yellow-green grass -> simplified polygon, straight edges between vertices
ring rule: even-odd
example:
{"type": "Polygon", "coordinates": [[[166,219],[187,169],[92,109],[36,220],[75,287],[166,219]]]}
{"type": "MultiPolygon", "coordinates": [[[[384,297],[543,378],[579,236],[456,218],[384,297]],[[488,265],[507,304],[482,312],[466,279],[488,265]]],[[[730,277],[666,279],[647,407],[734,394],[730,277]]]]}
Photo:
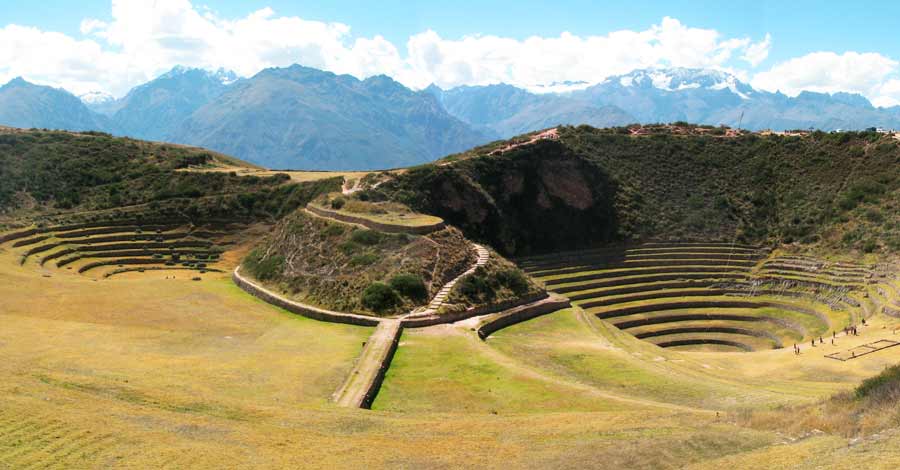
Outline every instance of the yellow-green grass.
{"type": "MultiPolygon", "coordinates": [[[[762,321],[754,322],[723,320],[689,320],[685,321],[678,321],[635,327],[624,330],[628,333],[642,339],[663,340],[671,335],[661,334],[675,329],[688,328],[700,329],[707,328],[733,328],[753,331],[758,333],[772,336],[780,340],[783,346],[787,346],[803,341],[803,336],[799,332],[779,324],[762,321]]],[[[755,311],[749,310],[740,314],[746,316],[757,316],[755,311]]]]}
{"type": "MultiPolygon", "coordinates": [[[[828,320],[828,325],[821,326],[841,329],[852,321],[849,311],[839,310],[835,311],[822,304],[810,302],[801,298],[769,296],[742,297],[733,296],[691,297],[674,297],[623,303],[610,306],[603,306],[586,309],[586,312],[593,314],[600,314],[622,308],[659,305],[660,309],[652,312],[670,311],[664,305],[681,302],[695,302],[705,304],[711,309],[725,310],[733,307],[717,307],[716,303],[733,302],[737,301],[755,303],[760,305],[760,309],[769,313],[777,314],[791,311],[785,308],[770,308],[766,303],[776,303],[816,312],[828,320]]],[[[822,325],[821,320],[815,315],[799,312],[792,313],[810,319],[803,325],[822,325]]],[[[611,321],[617,321],[625,317],[617,317],[611,321]]],[[[704,308],[691,306],[687,309],[704,308]]],[[[679,313],[685,309],[678,309],[679,313]]]]}
{"type": "MultiPolygon", "coordinates": [[[[845,439],[828,436],[790,441],[774,432],[731,424],[731,409],[809,402],[854,387],[859,381],[900,360],[900,347],[844,363],[824,358],[831,346],[795,356],[788,350],[747,353],[680,352],[662,349],[634,338],[589,315],[569,309],[501,330],[482,344],[466,329],[446,347],[413,339],[428,332],[411,330],[397,356],[409,345],[421,363],[408,362],[409,371],[431,378],[442,368],[431,364],[452,355],[451,367],[475,366],[478,371],[452,370],[461,379],[453,384],[431,385],[394,375],[395,397],[406,396],[415,408],[366,411],[338,409],[327,400],[348,372],[372,329],[316,322],[291,315],[255,299],[233,286],[225,274],[205,274],[203,282],[165,280],[163,273],[127,274],[96,282],[29,263],[18,265],[20,250],[0,245],[0,456],[0,468],[385,468],[449,468],[470,465],[485,468],[670,468],[708,464],[707,468],[796,468],[858,463],[869,469],[896,468],[899,438],[863,441],[849,448],[845,439]],[[478,377],[492,377],[513,391],[504,398],[488,395],[478,377]],[[453,409],[446,403],[463,403],[473,396],[484,397],[491,406],[453,409]],[[710,410],[725,410],[720,419],[710,410]]],[[[845,349],[890,335],[887,320],[876,315],[858,337],[840,338],[835,349],[845,349]]],[[[224,253],[222,264],[233,267],[241,257],[241,250],[224,253]]]]}
{"type": "MultiPolygon", "coordinates": [[[[875,373],[884,365],[900,359],[900,352],[886,352],[880,357],[873,357],[873,363],[861,363],[850,369],[823,355],[865,340],[861,337],[840,338],[834,348],[829,344],[811,351],[807,347],[799,357],[789,349],[730,354],[686,352],[664,349],[637,339],[606,322],[574,310],[568,310],[510,327],[494,334],[488,344],[537,368],[606,390],[619,390],[635,397],[705,408],[730,409],[745,407],[768,407],[780,404],[802,402],[827,396],[839,390],[845,390],[856,380],[875,373]]],[[[873,326],[869,334],[879,334],[877,326],[873,326]]]]}
{"type": "Polygon", "coordinates": [[[692,333],[676,334],[646,339],[650,343],[667,348],[676,348],[688,351],[703,350],[711,346],[717,349],[722,349],[737,352],[750,352],[774,349],[773,342],[767,338],[731,333],[723,333],[719,332],[713,333],[692,333]],[[679,342],[706,342],[698,344],[673,344],[679,342]]]}
{"type": "Polygon", "coordinates": [[[647,408],[594,395],[588,390],[566,386],[555,379],[537,374],[518,364],[515,359],[501,355],[480,341],[472,331],[455,326],[442,325],[423,329],[408,329],[404,331],[399,348],[393,360],[381,390],[372,409],[408,412],[436,411],[445,412],[492,412],[537,413],[571,411],[603,411],[647,408]]]}
{"type": "Polygon", "coordinates": [[[0,247],[0,294],[4,300],[0,333],[0,399],[0,467],[108,468],[115,467],[235,468],[442,467],[475,461],[482,468],[541,468],[602,461],[668,467],[677,462],[694,462],[776,443],[773,433],[742,429],[734,431],[709,416],[655,407],[613,406],[585,392],[581,398],[551,381],[517,377],[503,365],[497,373],[526,386],[522,393],[504,399],[508,409],[558,398],[562,402],[543,411],[495,415],[483,410],[435,412],[372,412],[338,409],[327,401],[351,367],[371,329],[316,322],[285,313],[243,293],[224,276],[211,277],[201,283],[171,281],[153,276],[136,276],[95,283],[81,277],[41,277],[39,268],[15,264],[15,253],[0,247]],[[608,411],[563,411],[567,404],[578,410],[608,411]]]}

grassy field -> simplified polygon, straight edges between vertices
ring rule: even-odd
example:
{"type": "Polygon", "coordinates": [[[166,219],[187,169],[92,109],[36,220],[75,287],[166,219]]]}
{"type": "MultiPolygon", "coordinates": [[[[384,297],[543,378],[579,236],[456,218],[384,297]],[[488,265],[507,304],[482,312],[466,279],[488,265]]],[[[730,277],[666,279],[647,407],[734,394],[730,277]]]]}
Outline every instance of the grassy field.
{"type": "MultiPolygon", "coordinates": [[[[727,418],[744,407],[764,408],[810,402],[848,388],[900,359],[900,347],[844,363],[823,358],[830,347],[794,357],[789,350],[748,353],[688,353],[658,349],[573,308],[502,330],[483,343],[464,326],[445,326],[406,331],[374,411],[340,409],[328,401],[350,369],[372,329],[316,322],[289,314],[250,297],[232,285],[227,274],[207,273],[199,283],[165,272],[131,273],[101,281],[29,262],[19,267],[17,248],[0,250],[0,449],[0,468],[283,468],[287,467],[496,468],[676,468],[691,464],[701,468],[839,468],[850,459],[866,468],[893,468],[898,462],[897,438],[866,438],[849,447],[847,439],[822,434],[803,438],[735,425],[727,418]]],[[[860,336],[839,341],[838,349],[891,335],[880,316],[860,336]]],[[[233,266],[246,248],[224,254],[222,266],[233,266]]]]}

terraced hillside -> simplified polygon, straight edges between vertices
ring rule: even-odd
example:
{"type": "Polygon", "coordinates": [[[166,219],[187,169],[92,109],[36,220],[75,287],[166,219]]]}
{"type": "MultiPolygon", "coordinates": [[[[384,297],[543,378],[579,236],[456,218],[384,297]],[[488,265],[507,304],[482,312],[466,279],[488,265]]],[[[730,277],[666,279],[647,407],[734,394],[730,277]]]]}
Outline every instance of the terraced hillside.
{"type": "Polygon", "coordinates": [[[864,295],[866,277],[871,275],[871,268],[858,264],[841,263],[829,264],[814,258],[791,255],[772,256],[769,251],[758,246],[729,243],[646,243],[630,247],[592,250],[521,258],[520,264],[529,274],[544,282],[549,290],[569,298],[586,312],[611,323],[619,329],[664,348],[750,351],[780,348],[809,341],[842,329],[858,320],[859,296],[864,295]]]}
{"type": "Polygon", "coordinates": [[[195,222],[177,219],[159,220],[137,220],[119,219],[115,220],[78,224],[51,226],[15,231],[0,237],[0,244],[18,254],[20,264],[49,269],[64,270],[96,278],[104,278],[128,272],[191,270],[201,273],[219,270],[217,264],[223,251],[229,247],[238,233],[247,229],[247,224],[221,221],[195,222]]]}

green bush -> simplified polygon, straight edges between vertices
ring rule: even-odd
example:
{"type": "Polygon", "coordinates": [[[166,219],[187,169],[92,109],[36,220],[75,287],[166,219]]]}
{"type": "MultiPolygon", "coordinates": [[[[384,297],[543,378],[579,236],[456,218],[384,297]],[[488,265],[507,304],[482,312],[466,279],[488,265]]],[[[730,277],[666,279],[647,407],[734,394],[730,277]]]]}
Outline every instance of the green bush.
{"type": "Polygon", "coordinates": [[[364,245],[372,246],[378,244],[381,240],[383,236],[379,233],[374,231],[368,230],[359,229],[354,231],[351,235],[351,241],[364,245]]]}
{"type": "Polygon", "coordinates": [[[400,299],[396,291],[388,285],[380,282],[374,282],[365,289],[362,295],[362,305],[369,310],[380,313],[393,308],[400,303],[400,299]]]}
{"type": "Polygon", "coordinates": [[[249,272],[255,277],[260,280],[267,280],[272,279],[281,274],[285,261],[283,256],[270,256],[264,259],[262,254],[259,250],[255,250],[244,260],[244,265],[249,272]]]}
{"type": "Polygon", "coordinates": [[[378,256],[372,253],[365,253],[354,256],[350,261],[351,266],[367,266],[373,264],[378,261],[378,256]]]}
{"type": "Polygon", "coordinates": [[[339,210],[343,208],[346,203],[346,199],[342,197],[337,197],[331,201],[331,208],[337,210],[339,210]]]}
{"type": "Polygon", "coordinates": [[[349,256],[356,252],[360,249],[360,245],[351,241],[346,241],[338,245],[338,249],[345,255],[349,256]]]}
{"type": "Polygon", "coordinates": [[[484,269],[479,267],[474,273],[462,279],[459,284],[459,293],[465,298],[474,303],[479,303],[485,301],[489,301],[496,297],[496,293],[489,280],[484,269]]]}
{"type": "Polygon", "coordinates": [[[499,271],[496,277],[498,281],[517,295],[524,295],[529,289],[529,285],[524,275],[519,271],[515,269],[507,269],[509,270],[499,271]]]}
{"type": "Polygon", "coordinates": [[[344,233],[344,227],[340,225],[332,224],[323,230],[323,234],[329,237],[338,236],[344,233]]]}
{"type": "Polygon", "coordinates": [[[428,294],[427,288],[421,278],[412,274],[400,274],[390,279],[390,286],[398,292],[399,294],[412,300],[421,301],[426,299],[428,294]]]}
{"type": "Polygon", "coordinates": [[[856,389],[855,394],[858,399],[869,398],[886,398],[895,397],[900,394],[900,365],[895,365],[886,369],[878,375],[865,380],[856,389]]]}

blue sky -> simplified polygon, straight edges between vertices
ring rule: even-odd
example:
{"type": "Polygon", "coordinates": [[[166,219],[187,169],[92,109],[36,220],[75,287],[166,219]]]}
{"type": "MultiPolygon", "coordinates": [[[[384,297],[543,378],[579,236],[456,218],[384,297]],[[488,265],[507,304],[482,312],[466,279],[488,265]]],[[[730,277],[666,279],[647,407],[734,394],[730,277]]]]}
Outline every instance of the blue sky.
{"type": "MultiPolygon", "coordinates": [[[[607,1],[561,0],[552,3],[531,0],[511,1],[486,1],[466,0],[419,2],[392,0],[373,1],[205,0],[194,4],[208,6],[225,17],[238,17],[265,7],[271,7],[277,14],[329,22],[341,22],[351,26],[355,34],[370,36],[380,34],[395,44],[401,45],[414,34],[431,28],[449,39],[474,34],[493,34],[523,39],[531,35],[550,36],[566,31],[579,35],[599,34],[622,29],[642,29],[668,15],[692,26],[715,29],[729,36],[762,36],[771,32],[777,45],[770,54],[770,59],[777,61],[815,51],[853,51],[878,52],[893,57],[900,57],[900,41],[896,40],[900,9],[900,2],[886,1],[850,2],[741,0],[731,1],[664,0],[646,1],[607,1]]],[[[0,24],[15,23],[78,36],[80,21],[85,17],[110,20],[110,0],[43,0],[39,2],[25,2],[18,0],[0,0],[4,10],[0,14],[0,24]]]]}
{"type": "Polygon", "coordinates": [[[179,62],[206,68],[226,67],[248,76],[264,66],[281,66],[295,62],[359,76],[385,73],[414,88],[433,81],[445,87],[503,81],[527,87],[562,79],[597,81],[635,67],[674,65],[725,69],[756,86],[795,94],[803,89],[858,92],[883,104],[900,103],[900,85],[896,61],[900,59],[900,41],[894,40],[900,2],[726,1],[609,1],[559,0],[555,2],[458,0],[447,2],[358,1],[220,0],[100,0],[23,2],[18,0],[0,0],[0,29],[20,44],[39,43],[97,57],[76,64],[60,59],[73,70],[45,70],[21,57],[0,57],[0,81],[14,74],[81,91],[91,87],[117,94],[179,62]],[[655,36],[647,39],[610,40],[616,30],[655,36]],[[262,10],[252,29],[234,29],[232,24],[262,10]],[[104,63],[103,79],[89,80],[90,63],[104,63]],[[228,53],[244,37],[251,44],[232,58],[228,53]],[[10,28],[13,24],[41,32],[40,37],[10,28]],[[54,44],[53,32],[63,34],[70,45],[54,44]],[[628,58],[629,49],[643,50],[639,61],[628,58]],[[495,37],[500,40],[461,41],[470,36],[495,37]],[[565,31],[580,41],[557,41],[565,31]],[[416,38],[417,50],[406,49],[411,38],[416,38]],[[349,32],[336,28],[335,22],[350,26],[349,32]],[[546,41],[525,43],[532,36],[546,41]],[[210,17],[209,26],[196,18],[210,17]],[[715,35],[715,42],[710,44],[707,33],[715,35]],[[600,47],[614,52],[598,53],[600,47]],[[86,18],[95,21],[85,28],[86,18]]]}

